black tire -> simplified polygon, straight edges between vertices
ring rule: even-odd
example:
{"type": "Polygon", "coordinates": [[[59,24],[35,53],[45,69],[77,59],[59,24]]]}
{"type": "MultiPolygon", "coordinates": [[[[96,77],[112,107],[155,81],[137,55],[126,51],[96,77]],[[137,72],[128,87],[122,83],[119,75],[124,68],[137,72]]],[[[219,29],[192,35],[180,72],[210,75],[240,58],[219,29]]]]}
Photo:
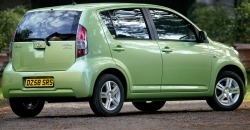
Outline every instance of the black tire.
{"type": "Polygon", "coordinates": [[[124,99],[124,89],[122,84],[120,80],[115,76],[111,74],[105,74],[101,76],[96,82],[94,90],[93,95],[89,102],[91,108],[94,113],[99,116],[112,116],[117,115],[120,111],[123,105],[124,99]]]}
{"type": "Polygon", "coordinates": [[[245,87],[243,82],[241,78],[235,73],[230,71],[224,71],[218,75],[215,86],[213,97],[209,98],[206,100],[209,106],[215,110],[220,111],[232,111],[238,108],[241,104],[244,98],[244,91],[245,87]]]}
{"type": "Polygon", "coordinates": [[[44,107],[45,101],[41,100],[29,99],[20,99],[12,98],[10,99],[9,100],[10,106],[12,110],[17,116],[22,117],[33,117],[37,115],[42,111],[43,107],[44,107]]]}
{"type": "Polygon", "coordinates": [[[152,112],[156,111],[160,109],[165,105],[165,101],[155,101],[149,102],[143,101],[145,102],[132,102],[133,105],[139,110],[147,112],[152,112]]]}

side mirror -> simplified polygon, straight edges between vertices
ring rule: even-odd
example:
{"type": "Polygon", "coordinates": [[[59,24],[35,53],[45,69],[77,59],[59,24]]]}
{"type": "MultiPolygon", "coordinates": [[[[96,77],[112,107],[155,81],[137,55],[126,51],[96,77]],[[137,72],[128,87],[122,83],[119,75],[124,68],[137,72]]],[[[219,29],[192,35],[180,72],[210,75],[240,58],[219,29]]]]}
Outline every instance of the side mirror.
{"type": "Polygon", "coordinates": [[[203,43],[207,41],[207,35],[205,31],[199,31],[199,41],[203,43]]]}

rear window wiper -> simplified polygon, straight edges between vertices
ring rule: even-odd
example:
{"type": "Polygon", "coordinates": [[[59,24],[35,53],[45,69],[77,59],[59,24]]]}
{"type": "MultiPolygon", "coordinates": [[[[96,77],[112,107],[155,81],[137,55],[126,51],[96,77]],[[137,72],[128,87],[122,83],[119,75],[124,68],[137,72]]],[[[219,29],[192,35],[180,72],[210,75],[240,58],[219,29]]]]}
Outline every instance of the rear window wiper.
{"type": "Polygon", "coordinates": [[[77,36],[76,35],[75,33],[60,33],[56,32],[54,33],[53,33],[46,37],[47,41],[48,40],[53,37],[57,37],[61,39],[62,40],[67,40],[73,36],[77,36]]]}
{"type": "Polygon", "coordinates": [[[58,37],[62,39],[67,39],[73,36],[76,36],[76,34],[72,33],[61,34],[61,33],[56,32],[54,33],[53,33],[45,38],[28,38],[24,39],[24,41],[39,40],[45,41],[46,45],[50,46],[49,39],[55,36],[56,37],[58,37]]]}
{"type": "Polygon", "coordinates": [[[50,46],[50,44],[47,39],[48,38],[26,38],[25,41],[34,40],[41,40],[45,41],[46,45],[50,46]]]}
{"type": "Polygon", "coordinates": [[[46,45],[50,46],[50,43],[48,41],[49,38],[60,34],[57,32],[54,33],[50,35],[45,38],[26,38],[25,41],[30,40],[41,40],[45,41],[46,45]]]}

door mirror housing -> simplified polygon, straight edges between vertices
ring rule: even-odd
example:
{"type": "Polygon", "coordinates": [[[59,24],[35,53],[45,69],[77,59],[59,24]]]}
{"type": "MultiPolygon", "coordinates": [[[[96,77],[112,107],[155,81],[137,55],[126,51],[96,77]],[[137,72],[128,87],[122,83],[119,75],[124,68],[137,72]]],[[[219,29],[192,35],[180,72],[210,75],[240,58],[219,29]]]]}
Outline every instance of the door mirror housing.
{"type": "Polygon", "coordinates": [[[207,33],[204,31],[199,31],[199,40],[202,44],[203,43],[207,42],[207,33]]]}

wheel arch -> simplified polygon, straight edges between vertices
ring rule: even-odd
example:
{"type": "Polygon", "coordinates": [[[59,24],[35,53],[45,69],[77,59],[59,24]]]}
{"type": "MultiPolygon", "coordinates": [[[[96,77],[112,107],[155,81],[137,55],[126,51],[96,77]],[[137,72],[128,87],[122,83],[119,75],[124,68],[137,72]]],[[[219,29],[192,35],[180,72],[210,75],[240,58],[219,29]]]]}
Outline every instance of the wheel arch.
{"type": "Polygon", "coordinates": [[[244,74],[240,68],[234,65],[226,65],[228,66],[224,66],[223,69],[222,67],[218,74],[217,76],[217,78],[219,74],[224,71],[231,71],[237,74],[242,80],[245,86],[246,84],[245,85],[246,80],[244,74]]]}
{"type": "MultiPolygon", "coordinates": [[[[118,79],[119,77],[119,79],[122,83],[124,90],[125,98],[126,100],[127,95],[128,83],[126,78],[124,74],[119,70],[115,68],[109,68],[107,69],[106,69],[101,72],[100,72],[95,81],[94,85],[95,87],[96,82],[102,75],[107,74],[112,74],[116,76],[118,79]]],[[[94,87],[93,89],[95,89],[94,87]]]]}

